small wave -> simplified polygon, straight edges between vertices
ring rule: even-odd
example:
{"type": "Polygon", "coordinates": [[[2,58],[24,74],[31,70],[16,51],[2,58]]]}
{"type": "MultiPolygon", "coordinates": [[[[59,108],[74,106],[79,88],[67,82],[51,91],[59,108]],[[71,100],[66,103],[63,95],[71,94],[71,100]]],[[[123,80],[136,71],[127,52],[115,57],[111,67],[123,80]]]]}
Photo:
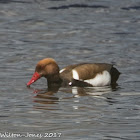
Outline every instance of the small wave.
{"type": "Polygon", "coordinates": [[[140,10],[140,6],[132,6],[128,7],[123,7],[120,9],[125,10],[140,10]]]}
{"type": "Polygon", "coordinates": [[[56,10],[63,9],[76,8],[110,8],[107,6],[98,5],[94,5],[80,4],[70,4],[72,5],[67,5],[57,6],[59,7],[55,6],[57,7],[51,7],[47,9],[52,9],[56,10]]]}

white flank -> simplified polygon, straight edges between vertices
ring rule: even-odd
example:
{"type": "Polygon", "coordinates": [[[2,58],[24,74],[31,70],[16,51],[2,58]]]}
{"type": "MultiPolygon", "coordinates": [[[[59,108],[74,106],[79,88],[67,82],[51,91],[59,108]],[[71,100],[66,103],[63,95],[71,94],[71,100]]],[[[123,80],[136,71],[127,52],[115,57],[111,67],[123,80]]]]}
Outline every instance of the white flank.
{"type": "Polygon", "coordinates": [[[103,73],[97,74],[95,78],[87,80],[85,80],[83,81],[93,85],[94,86],[103,86],[110,85],[111,81],[111,76],[109,72],[107,71],[103,71],[103,73]]]}
{"type": "Polygon", "coordinates": [[[58,72],[61,73],[65,70],[65,68],[61,70],[58,72]]]}
{"type": "Polygon", "coordinates": [[[77,71],[76,70],[72,70],[72,73],[73,79],[79,80],[79,76],[77,71]]]}

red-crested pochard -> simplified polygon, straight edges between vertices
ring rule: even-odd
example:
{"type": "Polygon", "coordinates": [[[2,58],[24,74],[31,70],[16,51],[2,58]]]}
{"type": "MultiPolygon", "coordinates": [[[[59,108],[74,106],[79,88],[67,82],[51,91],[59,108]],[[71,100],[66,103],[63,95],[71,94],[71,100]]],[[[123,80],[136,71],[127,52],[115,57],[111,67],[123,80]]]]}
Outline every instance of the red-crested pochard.
{"type": "Polygon", "coordinates": [[[50,58],[45,58],[37,63],[35,70],[35,72],[32,77],[30,81],[27,84],[27,86],[29,86],[40,78],[44,76],[47,80],[49,88],[50,87],[57,85],[62,86],[68,86],[66,85],[73,86],[90,86],[88,87],[95,86],[104,86],[116,84],[117,79],[118,80],[120,73],[117,69],[112,66],[114,65],[103,63],[85,63],[70,65],[66,67],[61,70],[59,70],[59,67],[54,59],[50,58]]]}

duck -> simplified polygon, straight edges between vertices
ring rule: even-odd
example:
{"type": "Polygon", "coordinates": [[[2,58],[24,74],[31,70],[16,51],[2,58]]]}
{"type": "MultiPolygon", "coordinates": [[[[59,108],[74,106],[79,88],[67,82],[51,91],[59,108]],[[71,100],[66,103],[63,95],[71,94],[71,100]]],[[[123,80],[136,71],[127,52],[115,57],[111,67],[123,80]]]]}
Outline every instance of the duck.
{"type": "Polygon", "coordinates": [[[111,64],[105,63],[85,63],[75,64],[67,66],[60,70],[58,65],[54,59],[52,58],[44,58],[38,62],[36,66],[35,71],[32,77],[27,84],[28,87],[42,77],[44,77],[47,79],[47,83],[48,87],[61,86],[68,86],[87,87],[100,87],[104,86],[115,85],[121,73],[111,64]]]}

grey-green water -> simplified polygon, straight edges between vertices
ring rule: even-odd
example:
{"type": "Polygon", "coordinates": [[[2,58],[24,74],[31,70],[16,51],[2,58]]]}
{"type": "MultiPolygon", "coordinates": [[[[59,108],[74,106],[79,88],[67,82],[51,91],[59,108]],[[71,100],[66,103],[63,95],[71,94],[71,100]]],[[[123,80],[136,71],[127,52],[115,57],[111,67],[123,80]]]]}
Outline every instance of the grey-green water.
{"type": "Polygon", "coordinates": [[[3,134],[7,134],[7,139],[12,139],[12,133],[15,134],[21,134],[22,137],[16,136],[13,139],[35,139],[35,135],[24,137],[28,134],[42,134],[41,139],[90,140],[140,140],[140,50],[140,4],[139,0],[98,0],[58,0],[1,0],[0,3],[0,87],[0,139],[5,139],[3,134]],[[33,74],[36,63],[41,59],[47,57],[51,57],[55,59],[61,68],[70,64],[85,62],[100,62],[113,63],[119,70],[122,73],[118,81],[118,86],[114,91],[110,87],[98,88],[61,88],[55,93],[51,92],[47,92],[47,88],[46,79],[41,79],[31,86],[31,88],[27,88],[26,84],[33,74]],[[52,138],[47,138],[47,132],[51,136],[55,136],[52,138]]]}

